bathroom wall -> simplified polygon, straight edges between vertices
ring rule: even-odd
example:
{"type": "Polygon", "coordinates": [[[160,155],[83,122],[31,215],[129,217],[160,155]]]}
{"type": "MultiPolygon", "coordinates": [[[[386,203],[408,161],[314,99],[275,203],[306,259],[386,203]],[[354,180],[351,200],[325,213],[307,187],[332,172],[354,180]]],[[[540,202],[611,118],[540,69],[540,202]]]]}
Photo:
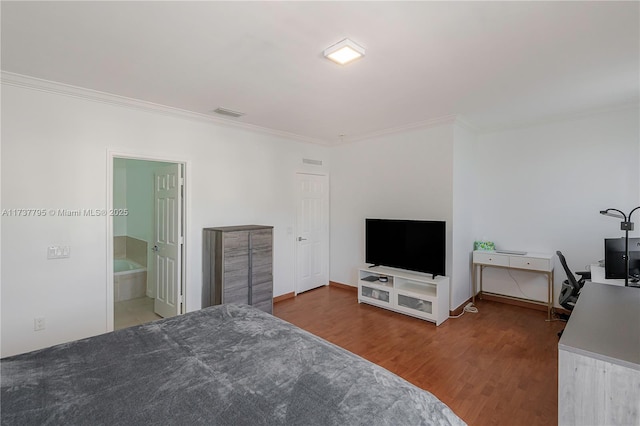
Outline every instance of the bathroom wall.
{"type": "MultiPolygon", "coordinates": [[[[125,257],[144,266],[152,265],[153,257],[151,249],[154,245],[154,172],[157,168],[165,166],[170,163],[122,158],[115,158],[114,163],[114,182],[113,197],[114,209],[126,209],[127,215],[113,217],[114,229],[114,258],[121,258],[125,257]]],[[[155,297],[154,275],[150,272],[147,276],[147,296],[155,297]]]]}
{"type": "Polygon", "coordinates": [[[114,238],[114,254],[113,252],[114,259],[123,259],[127,257],[127,251],[126,249],[128,236],[124,235],[115,235],[114,238]]]}
{"type": "Polygon", "coordinates": [[[126,238],[126,258],[127,258],[143,266],[147,267],[149,264],[148,258],[148,254],[151,250],[148,242],[128,236],[126,238]]]}
{"type": "Polygon", "coordinates": [[[128,259],[146,267],[148,264],[148,258],[147,254],[148,246],[148,242],[128,236],[114,236],[114,254],[113,252],[114,259],[128,259]]]}
{"type": "Polygon", "coordinates": [[[168,163],[130,159],[125,159],[127,192],[126,197],[126,203],[128,214],[126,217],[127,227],[127,235],[148,242],[150,247],[153,247],[154,233],[154,213],[153,209],[154,201],[153,186],[155,169],[168,165],[168,163]]]}

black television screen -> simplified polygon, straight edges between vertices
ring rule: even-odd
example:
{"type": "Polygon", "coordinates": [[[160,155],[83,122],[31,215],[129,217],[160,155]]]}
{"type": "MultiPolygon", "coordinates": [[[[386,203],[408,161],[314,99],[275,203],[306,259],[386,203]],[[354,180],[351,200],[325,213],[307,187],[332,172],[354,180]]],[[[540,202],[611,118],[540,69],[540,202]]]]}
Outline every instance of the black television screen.
{"type": "MultiPolygon", "coordinates": [[[[614,239],[605,239],[605,279],[625,279],[625,262],[624,258],[625,250],[625,238],[618,238],[614,239]]],[[[630,278],[640,278],[640,238],[629,238],[628,246],[629,248],[629,269],[628,273],[630,278]]]]}
{"type": "Polygon", "coordinates": [[[446,246],[446,221],[438,221],[406,220],[382,219],[373,219],[367,218],[365,222],[365,262],[369,264],[385,266],[438,275],[445,276],[446,246]]]}

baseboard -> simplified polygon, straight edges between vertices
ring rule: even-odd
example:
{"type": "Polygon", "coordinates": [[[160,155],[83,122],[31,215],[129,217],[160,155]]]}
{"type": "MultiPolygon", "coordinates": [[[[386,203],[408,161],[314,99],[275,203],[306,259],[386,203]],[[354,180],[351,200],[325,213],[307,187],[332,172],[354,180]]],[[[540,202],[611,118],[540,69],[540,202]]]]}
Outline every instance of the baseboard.
{"type": "Polygon", "coordinates": [[[462,314],[463,311],[465,306],[469,303],[472,302],[472,298],[469,298],[454,310],[450,310],[450,316],[457,316],[461,314],[462,314]]]}
{"type": "Polygon", "coordinates": [[[571,311],[561,307],[554,307],[553,310],[556,314],[570,315],[571,313],[571,311]]]}
{"type": "MultiPolygon", "coordinates": [[[[482,298],[484,300],[492,301],[519,306],[542,311],[546,311],[548,306],[537,303],[524,300],[515,299],[508,296],[502,296],[500,295],[483,293],[482,298]]],[[[450,310],[450,316],[457,316],[461,314],[467,304],[472,302],[472,298],[470,297],[454,310],[450,310]]],[[[568,315],[572,312],[560,307],[553,307],[553,312],[560,314],[568,315]]]]}
{"type": "Polygon", "coordinates": [[[521,307],[542,311],[547,311],[548,308],[547,305],[541,302],[538,303],[533,301],[529,301],[525,300],[504,295],[500,295],[491,293],[482,293],[482,295],[475,297],[480,297],[484,300],[491,301],[508,304],[521,307]]]}
{"type": "MultiPolygon", "coordinates": [[[[540,303],[532,302],[501,295],[494,294],[482,293],[482,299],[485,300],[508,304],[543,311],[547,311],[547,306],[540,303]]],[[[333,281],[330,281],[328,286],[358,293],[357,292],[357,287],[333,281]]],[[[450,311],[450,316],[459,316],[463,311],[465,306],[472,301],[471,297],[456,308],[450,311]]],[[[274,303],[290,299],[295,297],[295,292],[291,292],[276,297],[273,299],[274,303]]],[[[555,312],[566,314],[570,314],[570,311],[562,308],[554,307],[555,312]]]]}
{"type": "Polygon", "coordinates": [[[338,288],[355,292],[357,293],[358,289],[357,287],[350,285],[340,283],[332,281],[330,281],[329,284],[329,286],[338,288]]]}
{"type": "MultiPolygon", "coordinates": [[[[350,291],[357,292],[357,287],[332,281],[330,281],[328,285],[331,287],[338,288],[350,291]]],[[[291,292],[273,298],[273,302],[276,303],[286,300],[291,299],[296,297],[295,292],[291,292]]]]}
{"type": "Polygon", "coordinates": [[[290,292],[273,298],[273,303],[276,303],[285,300],[290,299],[295,297],[295,293],[294,292],[290,292]]]}

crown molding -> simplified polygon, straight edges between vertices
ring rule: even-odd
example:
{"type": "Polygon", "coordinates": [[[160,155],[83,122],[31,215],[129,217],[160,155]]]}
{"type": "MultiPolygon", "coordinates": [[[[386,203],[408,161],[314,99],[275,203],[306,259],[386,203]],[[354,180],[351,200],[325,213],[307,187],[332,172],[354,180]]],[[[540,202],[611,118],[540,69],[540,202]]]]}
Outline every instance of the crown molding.
{"type": "Polygon", "coordinates": [[[456,115],[455,120],[455,124],[475,134],[479,133],[483,130],[478,126],[471,122],[465,117],[461,115],[456,115]]]}
{"type": "Polygon", "coordinates": [[[483,135],[530,128],[540,126],[567,121],[577,120],[590,117],[591,116],[610,113],[627,110],[640,109],[640,102],[636,101],[627,102],[600,107],[587,109],[565,113],[552,115],[542,118],[534,120],[524,120],[519,122],[506,125],[492,126],[490,127],[476,128],[476,133],[483,135]]]}
{"type": "Polygon", "coordinates": [[[346,136],[341,139],[340,143],[346,143],[375,138],[377,137],[406,132],[412,130],[428,128],[439,126],[445,124],[451,124],[455,122],[460,118],[456,115],[445,115],[447,116],[438,117],[431,119],[405,124],[407,125],[398,126],[377,131],[349,137],[346,136]]]}
{"type": "Polygon", "coordinates": [[[66,84],[10,72],[2,71],[0,75],[0,80],[2,84],[81,99],[94,102],[158,113],[170,116],[193,120],[270,135],[301,142],[324,145],[329,145],[328,141],[308,137],[284,131],[254,125],[172,107],[99,91],[66,84]]]}
{"type": "Polygon", "coordinates": [[[460,114],[452,114],[358,135],[340,137],[338,141],[313,138],[297,134],[222,118],[122,96],[24,75],[5,71],[0,71],[0,80],[2,84],[71,97],[94,102],[130,108],[223,126],[288,139],[293,141],[325,146],[335,146],[357,141],[414,130],[434,127],[446,124],[453,124],[458,125],[478,135],[487,134],[538,126],[558,122],[578,119],[604,113],[640,108],[640,102],[632,102],[556,115],[536,120],[524,121],[508,125],[484,127],[476,125],[460,114]]]}

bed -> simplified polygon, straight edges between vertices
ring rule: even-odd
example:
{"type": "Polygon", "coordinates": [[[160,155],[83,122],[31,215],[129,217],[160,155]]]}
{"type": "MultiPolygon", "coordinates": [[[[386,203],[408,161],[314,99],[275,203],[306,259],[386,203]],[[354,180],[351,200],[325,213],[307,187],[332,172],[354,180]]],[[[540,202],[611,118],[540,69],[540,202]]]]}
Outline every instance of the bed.
{"type": "Polygon", "coordinates": [[[53,424],[76,425],[168,425],[357,425],[464,425],[463,421],[434,396],[384,369],[282,320],[246,305],[219,305],[187,314],[2,359],[1,364],[1,425],[42,425],[53,424]]]}

